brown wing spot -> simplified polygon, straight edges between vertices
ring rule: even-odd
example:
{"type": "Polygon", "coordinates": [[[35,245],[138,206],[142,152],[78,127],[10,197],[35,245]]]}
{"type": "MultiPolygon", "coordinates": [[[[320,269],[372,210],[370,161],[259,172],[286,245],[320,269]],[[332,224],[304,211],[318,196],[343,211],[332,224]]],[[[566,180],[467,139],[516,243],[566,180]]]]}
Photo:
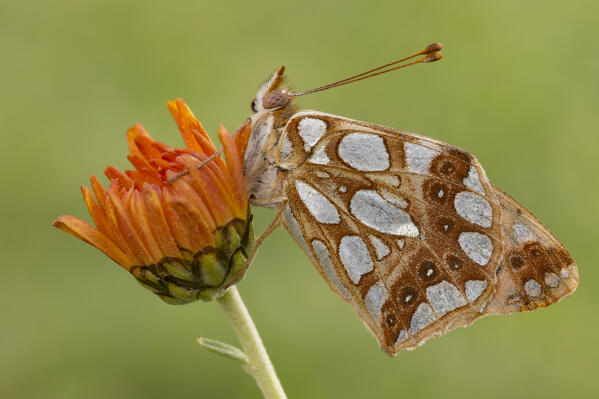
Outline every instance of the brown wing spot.
{"type": "Polygon", "coordinates": [[[429,192],[430,196],[434,201],[442,203],[446,200],[448,192],[449,191],[446,185],[441,184],[437,182],[436,182],[431,185],[429,192]]]}
{"type": "Polygon", "coordinates": [[[429,281],[433,280],[439,276],[439,271],[437,267],[433,261],[426,261],[422,262],[417,271],[418,275],[424,280],[429,281]]]}
{"type": "Polygon", "coordinates": [[[399,291],[398,297],[399,301],[402,305],[410,305],[414,303],[418,298],[418,292],[413,288],[409,286],[403,286],[399,291]]]}
{"type": "Polygon", "coordinates": [[[454,255],[449,255],[446,257],[446,261],[449,268],[453,270],[458,270],[460,267],[462,263],[462,260],[456,256],[454,255]]]}
{"type": "Polygon", "coordinates": [[[389,349],[393,348],[393,346],[398,335],[400,330],[405,327],[402,323],[403,316],[397,312],[395,308],[394,301],[387,301],[382,308],[382,320],[381,325],[385,339],[384,339],[389,349]]]}
{"type": "Polygon", "coordinates": [[[541,256],[543,252],[543,249],[539,242],[533,242],[532,243],[528,243],[524,246],[524,250],[533,258],[537,258],[541,256]]]}
{"type": "Polygon", "coordinates": [[[472,159],[472,155],[465,151],[458,149],[452,148],[454,149],[449,149],[449,153],[454,156],[461,159],[465,162],[467,163],[471,163],[472,159]]]}
{"type": "Polygon", "coordinates": [[[446,161],[441,165],[440,170],[441,174],[445,175],[446,176],[451,175],[455,170],[455,168],[451,161],[446,161]]]}
{"type": "Polygon", "coordinates": [[[525,261],[523,257],[521,255],[517,254],[513,254],[510,258],[510,263],[513,269],[516,270],[520,269],[525,263],[525,261]]]}
{"type": "Polygon", "coordinates": [[[453,221],[447,218],[441,218],[438,222],[438,230],[444,233],[447,233],[451,232],[454,226],[453,221]]]}
{"type": "Polygon", "coordinates": [[[385,322],[388,328],[390,328],[394,326],[396,324],[397,320],[395,316],[393,315],[387,315],[385,319],[385,322]]]}
{"type": "Polygon", "coordinates": [[[470,165],[469,161],[464,162],[461,157],[452,157],[451,154],[443,153],[434,158],[431,165],[430,170],[433,175],[446,179],[459,184],[462,184],[462,180],[467,177],[470,169],[470,165]]]}

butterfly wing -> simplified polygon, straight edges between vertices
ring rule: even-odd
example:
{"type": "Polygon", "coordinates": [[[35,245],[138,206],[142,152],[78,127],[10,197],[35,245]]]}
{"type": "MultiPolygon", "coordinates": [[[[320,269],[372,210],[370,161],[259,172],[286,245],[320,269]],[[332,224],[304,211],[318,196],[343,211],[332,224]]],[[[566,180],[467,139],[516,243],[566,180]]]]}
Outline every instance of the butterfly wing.
{"type": "Polygon", "coordinates": [[[472,155],[456,147],[410,133],[312,111],[304,111],[293,116],[287,124],[279,146],[280,166],[289,170],[287,194],[288,201],[282,214],[283,223],[310,258],[318,271],[334,291],[351,304],[386,352],[395,355],[399,350],[415,348],[429,338],[470,323],[477,318],[489,313],[508,313],[548,304],[572,292],[576,284],[558,283],[559,290],[532,298],[537,289],[527,282],[534,276],[542,291],[547,285],[537,270],[540,264],[551,259],[550,284],[572,263],[562,245],[533,217],[519,205],[489,183],[483,169],[472,155]],[[512,232],[518,223],[527,226],[531,234],[543,241],[538,243],[544,251],[542,261],[530,259],[528,242],[519,242],[512,232]],[[506,253],[521,253],[526,262],[517,275],[506,267],[500,267],[506,253]]]}
{"type": "Polygon", "coordinates": [[[504,254],[497,272],[497,286],[494,296],[485,309],[486,314],[507,314],[519,311],[530,311],[540,307],[546,307],[558,301],[576,290],[579,280],[578,269],[571,256],[557,238],[526,209],[511,197],[493,185],[495,195],[500,205],[501,213],[501,227],[503,231],[504,249],[504,254]]]}

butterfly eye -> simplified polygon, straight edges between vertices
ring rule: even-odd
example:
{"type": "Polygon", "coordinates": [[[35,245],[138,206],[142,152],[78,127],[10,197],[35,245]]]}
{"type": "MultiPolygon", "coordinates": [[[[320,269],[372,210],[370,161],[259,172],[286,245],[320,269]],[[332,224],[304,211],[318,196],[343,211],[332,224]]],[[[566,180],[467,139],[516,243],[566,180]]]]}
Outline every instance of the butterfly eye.
{"type": "Polygon", "coordinates": [[[258,112],[257,107],[257,103],[256,98],[253,98],[250,104],[250,106],[251,110],[255,113],[258,112]]]}
{"type": "Polygon", "coordinates": [[[282,107],[289,103],[289,98],[286,93],[280,90],[276,90],[268,93],[264,96],[263,101],[263,107],[266,109],[274,109],[282,107]]]}

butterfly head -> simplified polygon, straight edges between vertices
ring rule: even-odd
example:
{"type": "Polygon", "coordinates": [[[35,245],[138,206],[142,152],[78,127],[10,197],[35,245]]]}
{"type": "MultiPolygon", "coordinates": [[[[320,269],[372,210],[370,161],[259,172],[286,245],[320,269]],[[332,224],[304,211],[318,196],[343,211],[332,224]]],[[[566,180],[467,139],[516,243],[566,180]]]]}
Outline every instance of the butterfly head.
{"type": "Polygon", "coordinates": [[[281,112],[289,109],[292,105],[291,98],[288,94],[288,89],[283,87],[285,66],[280,66],[258,90],[255,96],[250,103],[250,107],[254,115],[252,119],[257,119],[264,114],[281,113],[281,112]]]}

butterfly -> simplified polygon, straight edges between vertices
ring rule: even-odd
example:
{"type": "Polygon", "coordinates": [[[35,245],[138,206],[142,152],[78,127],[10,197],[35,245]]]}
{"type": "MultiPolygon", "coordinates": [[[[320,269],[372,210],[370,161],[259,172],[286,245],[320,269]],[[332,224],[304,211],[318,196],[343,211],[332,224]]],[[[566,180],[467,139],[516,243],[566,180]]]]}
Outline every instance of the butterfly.
{"type": "Polygon", "coordinates": [[[320,88],[294,94],[284,83],[284,67],[280,67],[259,89],[251,104],[253,115],[239,131],[236,140],[243,153],[246,186],[251,205],[278,208],[277,223],[281,222],[301,247],[330,288],[352,306],[385,352],[393,356],[403,349],[414,349],[430,338],[469,324],[483,316],[533,310],[553,304],[576,290],[579,278],[576,264],[559,240],[519,203],[491,183],[476,158],[466,151],[448,144],[412,133],[311,110],[298,110],[293,102],[294,97],[353,82],[410,65],[435,61],[441,58],[439,42],[413,55],[320,88]],[[416,61],[400,64],[419,55],[416,61]]]}

